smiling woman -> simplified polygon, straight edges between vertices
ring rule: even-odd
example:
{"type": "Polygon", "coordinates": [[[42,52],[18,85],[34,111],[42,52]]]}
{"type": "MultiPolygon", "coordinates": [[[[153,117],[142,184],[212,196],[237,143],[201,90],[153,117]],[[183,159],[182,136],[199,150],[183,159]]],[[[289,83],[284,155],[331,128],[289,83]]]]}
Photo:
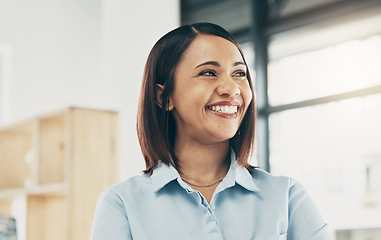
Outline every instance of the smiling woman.
{"type": "Polygon", "coordinates": [[[137,131],[146,166],[145,175],[137,176],[109,188],[100,196],[95,216],[92,235],[92,240],[109,239],[257,239],[329,239],[329,234],[326,226],[315,206],[303,187],[296,180],[286,177],[276,177],[256,168],[249,166],[248,161],[253,149],[256,113],[253,86],[245,59],[238,42],[222,28],[214,24],[206,23],[199,23],[180,27],[164,35],[154,46],[147,60],[143,79],[138,112],[137,131]]]}
{"type": "MultiPolygon", "coordinates": [[[[200,35],[191,43],[177,67],[175,73],[175,77],[174,90],[169,99],[169,108],[173,109],[172,114],[175,120],[177,129],[175,138],[179,141],[188,141],[192,146],[219,143],[224,143],[228,149],[228,140],[232,138],[238,130],[253,97],[250,85],[246,75],[246,69],[245,64],[236,64],[243,61],[242,56],[236,46],[232,43],[223,38],[212,35],[200,35]],[[237,112],[231,113],[236,108],[237,112]],[[211,59],[216,61],[207,61],[211,59]]],[[[180,149],[176,150],[177,142],[175,143],[175,155],[178,156],[180,149]]],[[[179,157],[179,162],[183,159],[179,157]]]]}

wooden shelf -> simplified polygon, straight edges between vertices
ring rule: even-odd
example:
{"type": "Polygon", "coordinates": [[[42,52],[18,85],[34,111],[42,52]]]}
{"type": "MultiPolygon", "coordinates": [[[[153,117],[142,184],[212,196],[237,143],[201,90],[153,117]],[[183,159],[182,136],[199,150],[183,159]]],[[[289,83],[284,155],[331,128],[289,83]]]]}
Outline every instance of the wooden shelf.
{"type": "Polygon", "coordinates": [[[117,182],[117,173],[118,117],[116,112],[82,108],[69,108],[57,112],[5,127],[0,129],[0,215],[16,217],[20,215],[13,213],[13,200],[21,196],[25,198],[26,206],[25,220],[15,219],[26,222],[20,226],[26,226],[26,240],[48,240],[52,239],[75,240],[90,239],[93,216],[98,196],[106,187],[117,182]]]}
{"type": "Polygon", "coordinates": [[[28,205],[27,216],[27,239],[52,239],[63,240],[68,239],[67,235],[64,233],[67,228],[68,218],[68,207],[67,202],[64,196],[48,195],[34,195],[28,196],[27,205],[28,205]]]}
{"type": "Polygon", "coordinates": [[[0,216],[11,216],[12,212],[11,210],[12,208],[12,199],[0,199],[0,216]]]}
{"type": "Polygon", "coordinates": [[[49,184],[36,186],[32,188],[11,188],[0,191],[0,201],[3,199],[9,199],[22,195],[34,195],[38,194],[55,195],[64,195],[67,188],[67,184],[63,183],[55,183],[53,184],[49,184]]]}
{"type": "Polygon", "coordinates": [[[67,120],[66,119],[67,115],[63,113],[52,117],[42,118],[39,122],[39,136],[38,143],[39,147],[38,172],[38,184],[47,184],[52,183],[63,182],[65,178],[64,174],[65,172],[66,147],[65,146],[66,140],[65,138],[68,134],[67,120]]]}
{"type": "Polygon", "coordinates": [[[32,122],[24,124],[18,125],[12,128],[7,128],[0,132],[0,174],[1,178],[0,185],[0,190],[10,188],[14,188],[23,187],[27,184],[29,184],[32,178],[32,170],[31,166],[28,162],[33,158],[34,151],[33,130],[34,123],[32,122]]]}

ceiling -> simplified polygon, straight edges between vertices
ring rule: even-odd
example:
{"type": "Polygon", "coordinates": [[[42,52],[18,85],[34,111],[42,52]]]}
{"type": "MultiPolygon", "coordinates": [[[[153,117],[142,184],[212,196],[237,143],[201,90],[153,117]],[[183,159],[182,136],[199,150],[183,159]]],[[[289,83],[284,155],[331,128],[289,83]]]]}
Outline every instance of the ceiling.
{"type": "MultiPolygon", "coordinates": [[[[252,23],[252,0],[181,0],[181,12],[182,24],[189,24],[202,21],[211,22],[220,25],[231,32],[239,32],[250,27],[252,23]]],[[[339,2],[341,0],[313,0],[309,1],[301,0],[268,0],[272,20],[289,16],[321,6],[335,2],[339,2]]]]}
{"type": "MultiPolygon", "coordinates": [[[[272,59],[286,56],[301,52],[320,48],[330,44],[338,43],[349,39],[365,37],[374,34],[381,33],[381,0],[307,0],[267,0],[269,7],[269,23],[267,27],[267,32],[270,42],[269,57],[272,59]]],[[[252,1],[261,1],[259,0],[181,0],[181,16],[182,24],[189,24],[202,21],[215,23],[223,27],[235,36],[241,43],[252,42],[252,37],[251,30],[253,22],[252,17],[253,8],[252,1]]]]}

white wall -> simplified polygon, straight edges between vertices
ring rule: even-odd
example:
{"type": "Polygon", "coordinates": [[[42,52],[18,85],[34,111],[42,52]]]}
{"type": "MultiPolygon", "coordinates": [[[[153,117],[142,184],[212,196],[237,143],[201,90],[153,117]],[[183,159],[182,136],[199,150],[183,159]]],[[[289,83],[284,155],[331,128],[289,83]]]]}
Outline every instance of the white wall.
{"type": "Polygon", "coordinates": [[[144,166],[135,131],[137,102],[145,60],[149,51],[158,38],[169,30],[178,26],[180,22],[179,0],[166,0],[162,1],[148,0],[36,0],[0,0],[0,43],[2,59],[9,59],[1,66],[8,66],[6,75],[5,88],[0,87],[1,101],[0,124],[6,124],[70,106],[78,106],[117,110],[120,114],[120,179],[140,173],[144,166]]]}
{"type": "Polygon", "coordinates": [[[102,26],[103,48],[102,57],[104,69],[104,74],[102,90],[107,107],[118,107],[120,110],[120,129],[122,134],[120,140],[120,157],[122,160],[120,164],[120,178],[123,179],[128,176],[140,174],[142,169],[145,167],[138,142],[136,132],[136,113],[143,71],[146,59],[155,42],[163,35],[170,30],[179,26],[180,20],[180,9],[179,0],[165,0],[161,1],[149,0],[130,1],[122,0],[116,0],[110,1],[104,0],[102,8],[102,26]]]}
{"type": "Polygon", "coordinates": [[[100,39],[101,30],[100,5],[100,0],[83,0],[79,1],[69,0],[57,0],[53,1],[43,0],[20,0],[14,1],[0,0],[0,43],[10,47],[12,56],[10,86],[8,120],[13,121],[25,118],[32,115],[74,104],[88,105],[95,106],[94,100],[99,93],[101,80],[100,69],[101,44],[100,39]]]}

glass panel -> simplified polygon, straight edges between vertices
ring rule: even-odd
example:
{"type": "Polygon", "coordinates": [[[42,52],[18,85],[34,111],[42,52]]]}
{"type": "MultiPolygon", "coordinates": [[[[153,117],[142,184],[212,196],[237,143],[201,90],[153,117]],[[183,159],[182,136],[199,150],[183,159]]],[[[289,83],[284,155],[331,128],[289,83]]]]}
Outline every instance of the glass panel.
{"type": "Polygon", "coordinates": [[[269,101],[270,105],[278,105],[301,101],[364,88],[381,84],[381,69],[380,65],[381,59],[381,35],[376,35],[363,40],[355,40],[328,47],[324,49],[319,50],[296,55],[273,61],[269,65],[269,101]]]}
{"type": "Polygon", "coordinates": [[[338,2],[338,0],[318,0],[313,1],[293,0],[288,0],[286,4],[285,4],[279,9],[279,13],[280,17],[286,17],[303,12],[310,11],[315,8],[317,8],[328,4],[332,4],[334,2],[338,2]]]}
{"type": "Polygon", "coordinates": [[[248,42],[241,44],[241,47],[244,54],[245,59],[248,65],[249,69],[252,79],[252,80],[254,84],[255,78],[255,72],[254,67],[255,59],[253,43],[251,42],[248,42]]]}
{"type": "Polygon", "coordinates": [[[332,230],[360,229],[381,228],[381,93],[361,98],[357,98],[297,109],[271,114],[269,119],[270,129],[270,164],[272,173],[276,175],[285,175],[294,177],[304,185],[312,196],[332,230]]]}

